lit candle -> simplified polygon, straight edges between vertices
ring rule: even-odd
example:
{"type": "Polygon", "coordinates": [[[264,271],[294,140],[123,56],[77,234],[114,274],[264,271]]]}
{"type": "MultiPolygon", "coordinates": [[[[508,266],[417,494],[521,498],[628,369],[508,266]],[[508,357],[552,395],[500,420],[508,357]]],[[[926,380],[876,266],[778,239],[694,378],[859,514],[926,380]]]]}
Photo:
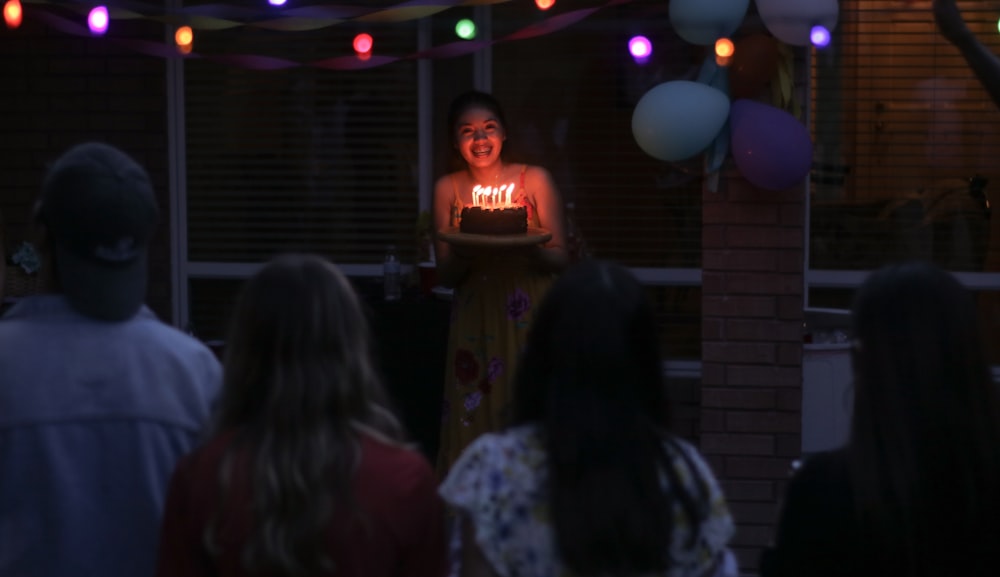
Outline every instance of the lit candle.
{"type": "Polygon", "coordinates": [[[509,208],[511,205],[511,199],[513,190],[514,190],[515,185],[513,182],[509,184],[507,189],[506,204],[509,208]]]}
{"type": "Polygon", "coordinates": [[[472,190],[472,202],[473,206],[478,206],[480,201],[479,199],[480,195],[481,185],[476,185],[472,190]]]}

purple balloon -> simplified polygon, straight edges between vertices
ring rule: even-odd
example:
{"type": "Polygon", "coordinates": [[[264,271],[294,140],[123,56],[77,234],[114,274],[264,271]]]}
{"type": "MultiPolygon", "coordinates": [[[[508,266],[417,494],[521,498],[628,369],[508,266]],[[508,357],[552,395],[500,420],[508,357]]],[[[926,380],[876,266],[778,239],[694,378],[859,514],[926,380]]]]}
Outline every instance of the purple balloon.
{"type": "Polygon", "coordinates": [[[785,190],[802,182],[810,172],[813,154],[812,142],[807,128],[792,115],[780,109],[753,100],[739,99],[732,104],[730,117],[731,139],[731,153],[735,163],[746,180],[760,188],[777,191],[785,190]]]}

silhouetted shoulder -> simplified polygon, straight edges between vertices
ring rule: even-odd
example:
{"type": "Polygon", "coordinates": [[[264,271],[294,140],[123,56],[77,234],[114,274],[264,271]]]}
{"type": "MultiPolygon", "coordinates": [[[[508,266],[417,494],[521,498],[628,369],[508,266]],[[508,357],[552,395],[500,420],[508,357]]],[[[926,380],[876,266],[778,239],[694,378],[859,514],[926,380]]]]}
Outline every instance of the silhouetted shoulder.
{"type": "Polygon", "coordinates": [[[857,549],[853,517],[853,501],[850,492],[846,455],[842,450],[808,457],[789,483],[781,513],[774,546],[763,553],[760,568],[761,577],[790,577],[800,575],[826,576],[830,577],[851,575],[850,560],[857,549]]]}

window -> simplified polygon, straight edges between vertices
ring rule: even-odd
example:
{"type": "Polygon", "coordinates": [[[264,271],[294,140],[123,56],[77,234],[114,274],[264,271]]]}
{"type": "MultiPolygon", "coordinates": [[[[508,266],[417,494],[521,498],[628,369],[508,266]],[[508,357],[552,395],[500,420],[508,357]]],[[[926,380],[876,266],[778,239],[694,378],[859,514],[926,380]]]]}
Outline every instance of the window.
{"type": "MultiPolygon", "coordinates": [[[[997,293],[1000,284],[1000,233],[997,215],[991,215],[989,199],[995,199],[1000,186],[1000,131],[995,130],[1000,114],[957,51],[938,35],[928,3],[842,0],[840,23],[830,48],[812,53],[812,114],[816,151],[810,202],[809,306],[848,307],[848,297],[871,269],[892,261],[910,258],[929,259],[956,273],[965,284],[976,290],[985,318],[995,318],[1000,309],[997,293]]],[[[979,2],[958,2],[971,29],[996,53],[1000,48],[995,15],[979,2]]],[[[994,346],[994,356],[1000,363],[1000,348],[994,346]]]]}
{"type": "MultiPolygon", "coordinates": [[[[210,340],[222,338],[230,304],[243,278],[276,253],[303,250],[323,254],[345,267],[372,268],[381,262],[387,245],[397,245],[404,259],[415,251],[414,230],[418,215],[417,62],[409,61],[359,70],[332,70],[310,66],[278,70],[258,70],[192,58],[184,66],[187,270],[188,275],[187,316],[199,336],[210,340]]],[[[417,22],[399,23],[341,24],[311,31],[284,32],[249,26],[203,32],[196,40],[196,51],[211,55],[256,54],[309,63],[339,56],[353,57],[352,37],[362,31],[373,34],[376,54],[403,55],[417,51],[417,22]]],[[[396,4],[389,0],[381,0],[381,5],[396,4]]]]}
{"type": "MultiPolygon", "coordinates": [[[[185,62],[188,259],[193,262],[258,263],[281,251],[306,250],[320,252],[340,263],[380,263],[386,244],[398,244],[401,249],[410,249],[417,212],[417,125],[416,62],[409,61],[363,70],[335,71],[306,66],[287,70],[252,70],[196,59],[185,62]]],[[[198,50],[211,54],[264,54],[308,63],[351,53],[352,37],[363,29],[347,24],[310,31],[283,32],[251,27],[207,32],[198,38],[198,50]]],[[[365,27],[377,38],[376,50],[391,54],[406,54],[417,50],[415,22],[365,27]]]]}

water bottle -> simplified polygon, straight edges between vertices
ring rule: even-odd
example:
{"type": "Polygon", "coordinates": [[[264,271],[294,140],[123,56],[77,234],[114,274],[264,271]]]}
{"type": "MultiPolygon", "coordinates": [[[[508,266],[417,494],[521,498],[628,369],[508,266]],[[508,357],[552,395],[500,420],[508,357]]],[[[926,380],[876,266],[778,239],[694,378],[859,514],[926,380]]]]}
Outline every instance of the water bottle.
{"type": "Polygon", "coordinates": [[[401,269],[395,246],[387,246],[385,258],[383,265],[384,283],[384,297],[386,301],[395,301],[401,299],[401,269]]]}

